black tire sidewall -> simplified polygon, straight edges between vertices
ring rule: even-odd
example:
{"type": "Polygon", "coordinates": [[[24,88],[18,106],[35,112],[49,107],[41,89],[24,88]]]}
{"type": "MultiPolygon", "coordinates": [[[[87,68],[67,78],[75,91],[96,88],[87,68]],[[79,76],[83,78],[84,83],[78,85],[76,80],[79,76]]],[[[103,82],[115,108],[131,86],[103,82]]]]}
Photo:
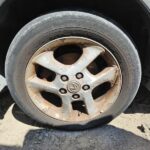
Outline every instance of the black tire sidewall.
{"type": "Polygon", "coordinates": [[[136,94],[140,84],[141,76],[141,69],[139,57],[136,49],[129,38],[120,29],[110,22],[98,16],[86,13],[80,12],[69,12],[59,12],[46,15],[38,18],[32,21],[21,29],[16,36],[11,44],[7,55],[6,62],[6,77],[9,89],[12,95],[16,102],[28,115],[37,120],[45,124],[48,124],[57,127],[71,129],[83,129],[106,123],[110,121],[119,114],[127,108],[132,101],[136,94]],[[27,92],[25,85],[25,75],[26,67],[30,59],[37,49],[48,42],[57,38],[64,37],[67,36],[79,36],[89,38],[94,40],[102,44],[110,50],[116,58],[121,68],[123,79],[122,89],[120,94],[117,100],[111,109],[105,113],[100,117],[95,118],[89,122],[85,121],[75,125],[71,123],[57,120],[48,116],[41,111],[34,105],[27,92]]]}

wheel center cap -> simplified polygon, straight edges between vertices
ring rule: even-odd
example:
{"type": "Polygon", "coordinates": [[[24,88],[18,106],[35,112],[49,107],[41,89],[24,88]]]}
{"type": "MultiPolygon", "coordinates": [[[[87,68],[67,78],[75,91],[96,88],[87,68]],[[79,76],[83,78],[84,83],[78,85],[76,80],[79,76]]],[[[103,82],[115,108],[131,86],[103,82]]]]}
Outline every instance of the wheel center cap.
{"type": "Polygon", "coordinates": [[[67,90],[71,93],[76,93],[80,91],[81,87],[80,83],[76,81],[70,81],[67,85],[67,90]]]}

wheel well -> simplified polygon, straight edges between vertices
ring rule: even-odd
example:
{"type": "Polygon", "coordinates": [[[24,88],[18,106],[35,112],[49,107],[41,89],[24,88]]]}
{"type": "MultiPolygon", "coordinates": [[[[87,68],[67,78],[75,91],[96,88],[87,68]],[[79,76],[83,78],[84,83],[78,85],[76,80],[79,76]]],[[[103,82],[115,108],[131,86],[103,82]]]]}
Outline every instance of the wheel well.
{"type": "Polygon", "coordinates": [[[0,10],[0,44],[1,42],[0,51],[0,70],[4,75],[4,64],[7,51],[10,44],[12,40],[15,35],[20,29],[23,26],[31,20],[43,14],[56,11],[65,10],[79,10],[99,14],[112,21],[123,29],[131,38],[137,47],[141,58],[143,68],[147,68],[146,63],[148,58],[146,54],[150,53],[147,51],[150,47],[150,39],[149,41],[150,33],[150,19],[149,15],[144,7],[140,2],[140,0],[128,0],[124,1],[116,0],[111,1],[109,0],[63,0],[35,0],[5,0],[5,2],[1,5],[0,10]]]}

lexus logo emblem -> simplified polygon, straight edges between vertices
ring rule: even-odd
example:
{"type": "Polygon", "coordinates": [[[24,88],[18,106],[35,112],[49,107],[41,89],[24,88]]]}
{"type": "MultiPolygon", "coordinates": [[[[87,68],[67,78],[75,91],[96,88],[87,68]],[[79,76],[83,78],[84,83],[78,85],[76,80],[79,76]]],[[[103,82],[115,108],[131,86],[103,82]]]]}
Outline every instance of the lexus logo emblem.
{"type": "Polygon", "coordinates": [[[75,81],[70,81],[67,86],[68,91],[71,93],[76,93],[80,91],[81,87],[79,83],[75,81]]]}

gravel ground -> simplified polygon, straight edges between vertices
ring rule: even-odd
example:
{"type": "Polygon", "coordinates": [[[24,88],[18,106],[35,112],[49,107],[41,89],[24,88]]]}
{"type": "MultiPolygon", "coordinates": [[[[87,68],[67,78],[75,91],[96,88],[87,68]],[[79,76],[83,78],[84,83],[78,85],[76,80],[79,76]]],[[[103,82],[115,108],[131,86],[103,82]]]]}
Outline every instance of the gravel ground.
{"type": "Polygon", "coordinates": [[[109,124],[105,126],[90,130],[79,132],[72,132],[60,131],[53,129],[48,129],[43,127],[28,117],[13,103],[12,99],[7,90],[1,95],[0,110],[0,150],[21,150],[19,149],[28,150],[79,150],[83,149],[90,150],[136,150],[150,150],[150,93],[146,89],[142,88],[134,102],[126,112],[121,115],[109,124]]]}

